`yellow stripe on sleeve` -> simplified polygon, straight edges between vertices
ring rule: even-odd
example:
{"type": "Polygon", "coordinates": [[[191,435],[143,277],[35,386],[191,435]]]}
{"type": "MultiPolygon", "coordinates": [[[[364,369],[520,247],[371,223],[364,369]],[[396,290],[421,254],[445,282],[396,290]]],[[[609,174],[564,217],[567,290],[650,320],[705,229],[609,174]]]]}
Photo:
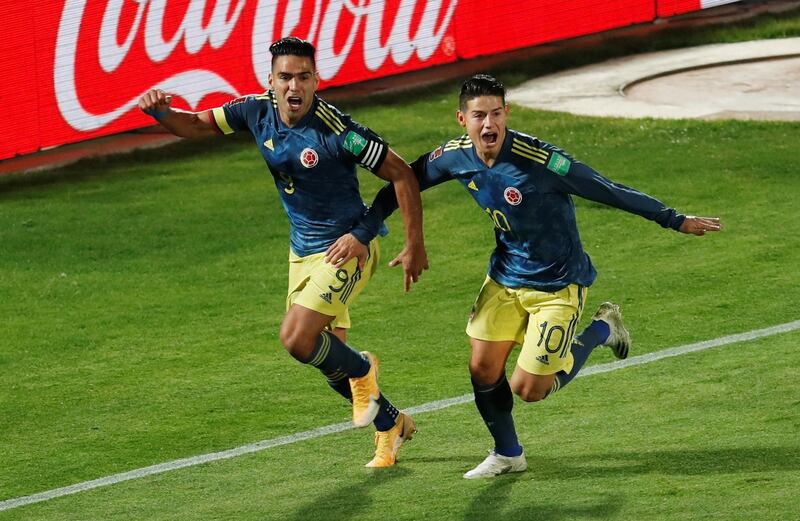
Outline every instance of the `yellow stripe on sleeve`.
{"type": "Polygon", "coordinates": [[[330,120],[328,115],[319,108],[316,112],[316,114],[320,119],[322,121],[337,135],[341,134],[341,130],[330,120]]]}
{"type": "Polygon", "coordinates": [[[526,149],[520,148],[522,147],[518,147],[516,142],[512,144],[511,152],[541,164],[545,164],[545,160],[526,149]]]}
{"type": "Polygon", "coordinates": [[[321,102],[318,106],[317,114],[328,124],[337,135],[341,133],[345,128],[345,126],[339,118],[323,103],[321,102]]]}
{"type": "Polygon", "coordinates": [[[514,137],[513,141],[513,145],[516,145],[518,149],[527,151],[528,153],[539,156],[542,160],[546,160],[548,157],[547,151],[538,148],[533,146],[528,143],[518,139],[514,137]]]}
{"type": "Polygon", "coordinates": [[[217,107],[212,110],[212,114],[216,123],[219,128],[225,135],[232,134],[234,131],[230,126],[227,121],[224,111],[223,107],[217,107]]]}

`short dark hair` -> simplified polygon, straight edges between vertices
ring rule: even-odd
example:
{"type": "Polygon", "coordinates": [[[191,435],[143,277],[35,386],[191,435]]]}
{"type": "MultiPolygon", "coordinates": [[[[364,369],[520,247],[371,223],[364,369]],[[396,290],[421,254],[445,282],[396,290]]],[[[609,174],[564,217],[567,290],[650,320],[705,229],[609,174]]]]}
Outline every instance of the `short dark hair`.
{"type": "Polygon", "coordinates": [[[459,98],[459,108],[462,112],[466,110],[466,105],[469,100],[482,96],[496,96],[501,98],[504,106],[506,91],[504,85],[494,77],[486,74],[476,74],[465,81],[462,85],[459,98]]]}
{"type": "Polygon", "coordinates": [[[313,44],[308,41],[295,37],[284,37],[274,42],[269,48],[272,58],[271,62],[273,66],[277,57],[290,55],[310,58],[313,66],[316,68],[315,57],[315,48],[313,44]]]}

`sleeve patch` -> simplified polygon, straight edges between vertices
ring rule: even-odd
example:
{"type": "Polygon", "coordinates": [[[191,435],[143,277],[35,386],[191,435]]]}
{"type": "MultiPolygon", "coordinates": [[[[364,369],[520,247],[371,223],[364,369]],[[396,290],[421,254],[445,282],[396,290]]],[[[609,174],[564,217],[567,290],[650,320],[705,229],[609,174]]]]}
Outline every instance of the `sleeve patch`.
{"type": "Polygon", "coordinates": [[[571,161],[557,152],[552,152],[546,168],[557,174],[562,176],[566,176],[571,166],[571,161]]]}
{"type": "Polygon", "coordinates": [[[243,96],[238,98],[237,98],[228,102],[227,105],[230,107],[244,102],[248,100],[248,96],[243,96]]]}
{"type": "Polygon", "coordinates": [[[368,141],[363,137],[355,132],[351,130],[346,134],[343,145],[345,149],[351,152],[355,156],[359,156],[364,149],[367,145],[368,141]]]}
{"type": "Polygon", "coordinates": [[[430,162],[434,161],[436,159],[442,155],[443,151],[443,147],[439,146],[434,150],[430,153],[428,160],[430,162]]]}

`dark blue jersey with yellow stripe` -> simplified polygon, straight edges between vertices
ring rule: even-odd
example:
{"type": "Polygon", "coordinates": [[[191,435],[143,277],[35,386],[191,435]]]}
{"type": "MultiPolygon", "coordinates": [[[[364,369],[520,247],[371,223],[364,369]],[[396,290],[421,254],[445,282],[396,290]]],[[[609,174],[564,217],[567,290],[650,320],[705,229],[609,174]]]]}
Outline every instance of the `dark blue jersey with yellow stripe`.
{"type": "Polygon", "coordinates": [[[212,110],[213,120],[222,133],[229,134],[235,131],[248,131],[252,134],[273,177],[291,226],[290,237],[291,248],[300,257],[324,251],[340,236],[350,231],[366,209],[360,195],[356,166],[361,166],[372,172],[379,170],[388,152],[388,145],[371,130],[355,122],[348,116],[316,96],[308,114],[293,127],[287,127],[280,119],[273,92],[269,91],[262,95],[251,95],[236,99],[212,110]]]}
{"type": "MultiPolygon", "coordinates": [[[[560,149],[529,135],[508,129],[494,166],[489,167],[477,156],[472,143],[467,135],[448,142],[416,160],[412,165],[423,190],[454,178],[460,182],[495,225],[496,246],[489,264],[488,275],[497,282],[511,288],[528,287],[543,291],[556,291],[573,283],[588,287],[595,280],[596,272],[588,255],[584,252],[578,231],[572,195],[576,195],[639,215],[667,227],[678,229],[685,217],[648,195],[609,180],[560,149]]],[[[358,228],[374,234],[378,226],[397,206],[392,186],[388,185],[381,190],[371,208],[358,228]]]]}

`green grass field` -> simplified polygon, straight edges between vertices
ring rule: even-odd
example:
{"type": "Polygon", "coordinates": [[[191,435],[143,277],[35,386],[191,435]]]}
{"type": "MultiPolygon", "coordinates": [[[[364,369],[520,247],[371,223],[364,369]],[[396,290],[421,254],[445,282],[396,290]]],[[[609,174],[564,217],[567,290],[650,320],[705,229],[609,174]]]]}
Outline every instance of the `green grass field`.
{"type": "MultiPolygon", "coordinates": [[[[0,179],[0,502],[177,459],[207,454],[347,421],[350,409],[313,369],[292,361],[277,341],[286,287],[287,222],[268,174],[251,142],[237,139],[175,145],[162,150],[84,161],[53,173],[0,179]]],[[[386,519],[477,520],[800,519],[800,389],[797,384],[800,332],[794,331],[583,378],[543,403],[515,405],[516,420],[531,468],[524,474],[471,483],[460,476],[482,459],[492,442],[471,402],[417,415],[419,434],[402,449],[397,467],[375,472],[361,467],[372,455],[372,430],[352,430],[1,511],[0,520],[379,520],[386,519]]],[[[512,107],[511,126],[556,143],[615,180],[638,188],[688,213],[720,215],[726,230],[703,238],[680,235],[628,214],[576,199],[583,240],[598,269],[583,324],[602,300],[621,304],[637,355],[798,320],[800,126],[791,123],[603,120],[512,107]]],[[[403,294],[401,271],[382,267],[352,309],[351,344],[380,354],[383,390],[401,408],[469,394],[465,319],[484,275],[493,240],[490,222],[459,185],[449,183],[423,194],[430,269],[410,294],[403,294]]],[[[447,84],[396,103],[352,106],[353,115],[386,137],[407,160],[460,133],[453,117],[457,85],[447,84]]],[[[732,31],[737,39],[800,34],[800,14],[777,20],[769,18],[732,31]]],[[[394,215],[382,247],[385,262],[402,246],[401,219],[394,215]]],[[[693,33],[691,44],[726,39],[717,28],[693,33]]],[[[382,183],[362,172],[363,194],[368,200],[382,183]]],[[[611,362],[610,352],[597,351],[588,364],[611,362]]]]}

